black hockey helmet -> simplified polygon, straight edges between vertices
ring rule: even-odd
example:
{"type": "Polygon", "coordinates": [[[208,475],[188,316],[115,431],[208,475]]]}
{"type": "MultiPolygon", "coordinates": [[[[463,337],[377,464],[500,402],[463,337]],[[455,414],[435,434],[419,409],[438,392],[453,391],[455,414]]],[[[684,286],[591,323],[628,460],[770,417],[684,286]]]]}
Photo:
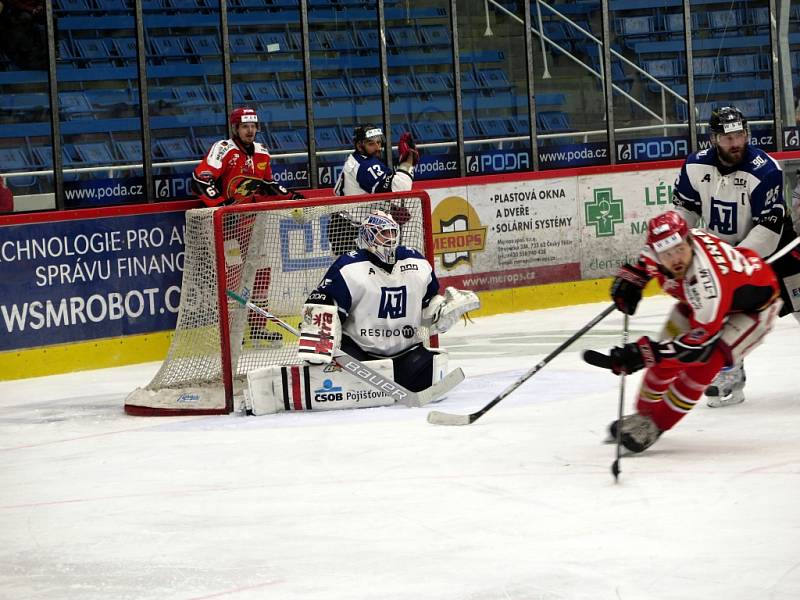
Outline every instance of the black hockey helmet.
{"type": "Polygon", "coordinates": [[[353,142],[354,148],[357,148],[358,143],[365,141],[372,138],[378,138],[381,143],[385,143],[385,139],[381,127],[370,124],[358,125],[354,130],[354,135],[353,142]]]}
{"type": "Polygon", "coordinates": [[[749,132],[747,120],[739,109],[733,106],[726,106],[712,110],[709,122],[709,129],[712,134],[718,134],[722,135],[739,131],[749,132]]]}

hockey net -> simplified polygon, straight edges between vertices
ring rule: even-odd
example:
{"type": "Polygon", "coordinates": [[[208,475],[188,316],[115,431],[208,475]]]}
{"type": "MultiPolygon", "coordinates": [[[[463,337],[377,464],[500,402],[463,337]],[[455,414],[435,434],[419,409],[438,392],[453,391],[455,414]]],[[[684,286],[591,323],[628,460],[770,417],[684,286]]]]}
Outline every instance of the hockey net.
{"type": "Polygon", "coordinates": [[[189,210],[186,214],[185,259],[177,326],[166,358],[151,382],[127,396],[124,410],[131,415],[163,415],[220,414],[232,412],[240,403],[248,371],[266,366],[298,364],[297,337],[226,296],[229,289],[298,328],[303,303],[339,254],[354,249],[358,223],[372,210],[378,209],[394,213],[401,224],[401,244],[417,249],[433,262],[430,220],[430,200],[424,191],[402,193],[310,199],[189,210]]]}

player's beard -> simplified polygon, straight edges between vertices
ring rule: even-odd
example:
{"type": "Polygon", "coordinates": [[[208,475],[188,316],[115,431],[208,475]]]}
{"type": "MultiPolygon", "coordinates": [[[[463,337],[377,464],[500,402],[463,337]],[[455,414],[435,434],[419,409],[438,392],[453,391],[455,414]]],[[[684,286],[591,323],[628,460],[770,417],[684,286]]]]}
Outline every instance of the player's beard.
{"type": "Polygon", "coordinates": [[[743,145],[730,151],[726,151],[721,146],[717,146],[718,155],[722,162],[727,165],[734,166],[743,161],[746,145],[743,145]]]}

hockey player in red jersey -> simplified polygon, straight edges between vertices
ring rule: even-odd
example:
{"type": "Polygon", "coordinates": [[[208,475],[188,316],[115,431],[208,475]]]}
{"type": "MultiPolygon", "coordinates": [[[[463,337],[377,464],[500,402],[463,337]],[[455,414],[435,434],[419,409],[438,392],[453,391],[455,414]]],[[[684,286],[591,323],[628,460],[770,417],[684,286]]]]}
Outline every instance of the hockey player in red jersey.
{"type": "Polygon", "coordinates": [[[611,433],[615,437],[621,425],[621,443],[630,451],[641,452],[653,444],[663,432],[672,428],[691,410],[701,397],[706,387],[723,367],[734,364],[759,345],[770,330],[782,306],[779,286],[773,270],[751,249],[733,247],[711,234],[699,229],[690,229],[683,217],[673,210],[649,220],[647,246],[641,251],[636,264],[621,267],[612,285],[611,295],[619,310],[628,314],[634,314],[646,282],[655,276],[664,291],[679,300],[670,314],[659,341],[645,336],[634,342],[612,349],[604,361],[587,361],[611,369],[615,374],[631,373],[646,368],[636,404],[637,412],[611,424],[611,433]]]}
{"type": "Polygon", "coordinates": [[[235,108],[229,116],[229,122],[232,132],[231,138],[219,141],[213,144],[205,157],[193,172],[193,184],[195,191],[208,207],[245,202],[291,199],[302,198],[301,194],[291,191],[274,181],[271,166],[271,159],[267,147],[255,140],[258,130],[259,122],[257,112],[250,108],[235,108]]]}

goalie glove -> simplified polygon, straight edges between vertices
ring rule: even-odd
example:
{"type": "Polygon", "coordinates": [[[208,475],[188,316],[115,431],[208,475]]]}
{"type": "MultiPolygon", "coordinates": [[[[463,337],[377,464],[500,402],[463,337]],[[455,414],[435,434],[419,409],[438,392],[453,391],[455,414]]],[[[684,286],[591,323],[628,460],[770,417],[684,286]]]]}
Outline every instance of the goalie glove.
{"type": "Polygon", "coordinates": [[[400,136],[398,143],[399,162],[402,164],[405,163],[410,162],[412,167],[419,162],[419,154],[412,136],[410,132],[405,132],[400,136]]]}
{"type": "Polygon", "coordinates": [[[480,300],[474,292],[467,290],[459,290],[453,287],[446,287],[444,296],[438,295],[432,298],[428,306],[423,309],[423,324],[429,327],[432,334],[445,332],[451,328],[461,316],[471,311],[480,308],[480,300]]]}
{"type": "Polygon", "coordinates": [[[303,317],[300,328],[300,336],[298,342],[298,354],[301,359],[311,364],[325,364],[331,362],[335,353],[339,350],[341,338],[341,327],[336,306],[305,303],[303,310],[303,317]]]}

